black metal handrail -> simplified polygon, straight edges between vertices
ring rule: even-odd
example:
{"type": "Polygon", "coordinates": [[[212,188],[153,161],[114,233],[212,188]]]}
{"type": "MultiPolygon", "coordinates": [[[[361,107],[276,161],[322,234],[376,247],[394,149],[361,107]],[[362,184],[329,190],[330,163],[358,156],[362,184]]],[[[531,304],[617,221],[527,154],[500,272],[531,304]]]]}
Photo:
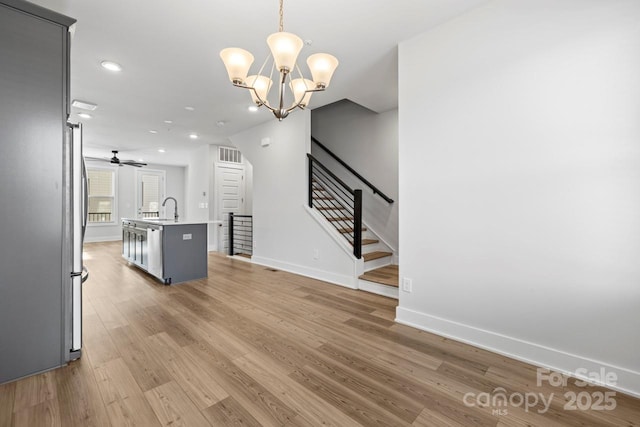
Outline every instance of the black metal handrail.
{"type": "Polygon", "coordinates": [[[387,196],[381,191],[355,170],[345,162],[314,137],[312,135],[311,139],[315,143],[328,154],[346,169],[366,185],[372,190],[374,194],[377,194],[387,202],[391,204],[395,201],[387,196]]]}
{"type": "Polygon", "coordinates": [[[309,164],[308,175],[308,204],[310,208],[316,208],[353,246],[354,257],[360,259],[362,255],[362,189],[352,189],[312,155],[308,153],[309,164]]]}
{"type": "Polygon", "coordinates": [[[253,220],[252,215],[239,215],[232,212],[229,213],[228,226],[228,252],[230,256],[239,255],[243,255],[252,256],[253,242],[253,220]]]}

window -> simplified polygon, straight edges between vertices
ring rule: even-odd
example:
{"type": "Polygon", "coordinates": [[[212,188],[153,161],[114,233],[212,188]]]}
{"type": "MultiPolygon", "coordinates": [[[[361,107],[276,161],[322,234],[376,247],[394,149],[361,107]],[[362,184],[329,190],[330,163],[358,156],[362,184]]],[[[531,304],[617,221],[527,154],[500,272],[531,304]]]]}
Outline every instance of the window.
{"type": "Polygon", "coordinates": [[[218,161],[223,162],[241,164],[242,162],[242,157],[241,153],[238,149],[227,147],[220,146],[218,150],[219,158],[218,156],[218,161]]]}
{"type": "Polygon", "coordinates": [[[87,219],[89,224],[102,224],[107,223],[112,225],[115,221],[115,171],[111,169],[87,168],[88,182],[88,217],[87,219]]]}

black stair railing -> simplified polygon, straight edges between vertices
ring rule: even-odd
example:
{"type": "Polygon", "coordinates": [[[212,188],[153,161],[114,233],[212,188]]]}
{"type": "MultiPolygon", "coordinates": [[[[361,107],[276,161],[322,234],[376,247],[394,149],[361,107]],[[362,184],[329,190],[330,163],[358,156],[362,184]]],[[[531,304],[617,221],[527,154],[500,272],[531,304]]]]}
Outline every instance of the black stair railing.
{"type": "Polygon", "coordinates": [[[307,156],[309,161],[308,172],[308,204],[310,208],[316,208],[353,246],[353,254],[359,260],[362,256],[362,189],[352,189],[312,155],[308,153],[307,156]]]}
{"type": "Polygon", "coordinates": [[[381,191],[360,174],[356,171],[344,161],[340,158],[323,144],[314,137],[312,136],[311,138],[313,142],[346,169],[356,177],[373,191],[373,194],[377,194],[382,198],[388,203],[394,203],[394,200],[390,198],[381,191]]]}
{"type": "Polygon", "coordinates": [[[228,224],[228,252],[230,256],[239,255],[243,255],[252,256],[253,242],[253,220],[252,215],[240,215],[232,213],[229,213],[228,224]]]}

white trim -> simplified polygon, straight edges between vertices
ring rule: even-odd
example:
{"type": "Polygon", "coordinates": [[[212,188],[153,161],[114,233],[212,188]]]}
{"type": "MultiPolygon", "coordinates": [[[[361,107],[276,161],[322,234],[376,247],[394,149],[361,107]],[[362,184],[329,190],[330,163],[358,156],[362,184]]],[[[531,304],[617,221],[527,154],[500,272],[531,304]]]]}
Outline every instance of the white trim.
{"type": "Polygon", "coordinates": [[[399,300],[399,293],[398,288],[391,286],[381,284],[361,279],[358,279],[358,289],[361,290],[379,295],[399,300]]]}
{"type": "Polygon", "coordinates": [[[617,382],[613,384],[604,384],[604,386],[636,397],[640,397],[640,372],[635,371],[601,362],[552,348],[496,333],[424,313],[401,307],[396,307],[396,322],[458,341],[537,366],[547,368],[586,381],[590,379],[575,374],[578,369],[585,369],[589,372],[597,372],[604,367],[606,371],[617,373],[617,382]]]}
{"type": "Polygon", "coordinates": [[[295,264],[280,261],[268,258],[253,256],[251,260],[252,263],[285,271],[296,274],[315,279],[320,280],[352,289],[357,289],[357,281],[354,277],[311,268],[295,264]]]}
{"type": "Polygon", "coordinates": [[[120,235],[114,235],[112,236],[85,236],[85,243],[105,242],[114,241],[118,241],[122,240],[122,236],[120,235]]]}

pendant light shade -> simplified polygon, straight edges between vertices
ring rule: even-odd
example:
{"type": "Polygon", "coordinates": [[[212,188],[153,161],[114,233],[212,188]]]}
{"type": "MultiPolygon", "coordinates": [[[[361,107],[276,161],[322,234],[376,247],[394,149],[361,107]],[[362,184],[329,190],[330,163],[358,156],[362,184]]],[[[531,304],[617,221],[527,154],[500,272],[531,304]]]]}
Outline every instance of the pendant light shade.
{"type": "Polygon", "coordinates": [[[270,35],[267,39],[267,44],[268,44],[276,64],[277,71],[291,71],[295,65],[298,56],[304,44],[301,38],[300,38],[294,34],[286,32],[277,32],[270,35]]]}
{"type": "Polygon", "coordinates": [[[313,93],[311,90],[315,88],[314,82],[308,79],[299,78],[293,79],[290,83],[290,87],[293,93],[294,97],[294,102],[304,108],[308,105],[311,97],[313,93]]]}
{"type": "Polygon", "coordinates": [[[314,81],[317,88],[326,88],[328,87],[333,74],[338,65],[338,60],[332,55],[324,53],[318,53],[309,56],[307,60],[307,64],[312,74],[313,81],[314,81]]]}
{"type": "Polygon", "coordinates": [[[226,68],[230,81],[235,84],[240,84],[244,83],[250,67],[254,60],[254,56],[249,52],[240,48],[225,48],[220,52],[220,56],[226,68]]]}
{"type": "Polygon", "coordinates": [[[272,85],[272,80],[267,77],[259,75],[253,75],[247,77],[246,81],[246,85],[254,89],[250,91],[252,99],[255,104],[260,105],[267,103],[267,99],[268,93],[272,85]]]}

